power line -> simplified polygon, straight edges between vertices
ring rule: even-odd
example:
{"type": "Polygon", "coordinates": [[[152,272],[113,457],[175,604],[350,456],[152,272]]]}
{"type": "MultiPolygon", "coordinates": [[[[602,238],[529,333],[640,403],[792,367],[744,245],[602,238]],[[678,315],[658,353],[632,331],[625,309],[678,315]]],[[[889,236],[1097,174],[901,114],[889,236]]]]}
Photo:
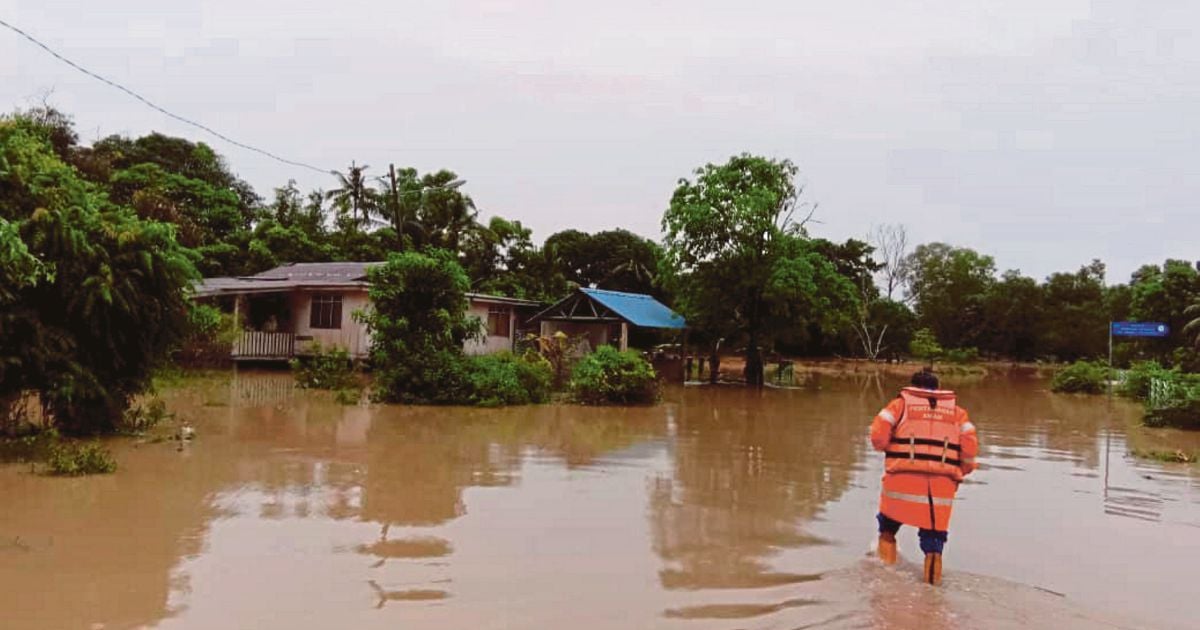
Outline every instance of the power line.
{"type": "Polygon", "coordinates": [[[128,88],[93,72],[68,59],[34,37],[17,27],[1,19],[0,25],[10,30],[39,47],[54,57],[80,72],[121,91],[157,111],[173,119],[204,131],[235,146],[257,153],[285,164],[305,168],[317,172],[328,174],[332,170],[320,168],[303,162],[287,159],[265,150],[235,140],[203,124],[173,113],[159,106],[128,88]]]}

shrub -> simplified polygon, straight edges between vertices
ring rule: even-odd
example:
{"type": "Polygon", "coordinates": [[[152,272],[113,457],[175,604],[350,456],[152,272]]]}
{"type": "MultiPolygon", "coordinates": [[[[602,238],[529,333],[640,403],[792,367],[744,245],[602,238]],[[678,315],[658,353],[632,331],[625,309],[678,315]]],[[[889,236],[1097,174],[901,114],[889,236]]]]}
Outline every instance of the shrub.
{"type": "Polygon", "coordinates": [[[1200,429],[1200,375],[1182,373],[1177,369],[1161,370],[1150,378],[1147,394],[1145,398],[1146,413],[1143,421],[1146,426],[1155,427],[1172,427],[1184,429],[1200,429]]]}
{"type": "Polygon", "coordinates": [[[462,349],[464,340],[479,333],[479,318],[467,317],[469,278],[452,253],[435,249],[423,253],[411,252],[391,254],[387,262],[369,270],[371,308],[360,317],[370,327],[375,385],[374,396],[384,402],[451,404],[470,399],[466,362],[462,349]]]}
{"type": "Polygon", "coordinates": [[[964,348],[946,349],[942,355],[942,359],[947,362],[957,364],[967,364],[979,362],[979,352],[977,348],[973,347],[964,348]]]}
{"type": "Polygon", "coordinates": [[[116,469],[116,462],[111,453],[98,442],[59,442],[50,447],[47,463],[50,474],[62,476],[74,476],[113,473],[116,469]]]}
{"type": "Polygon", "coordinates": [[[188,332],[174,356],[174,364],[192,367],[206,367],[223,365],[229,362],[232,345],[238,334],[238,327],[234,322],[232,314],[223,312],[214,306],[192,302],[188,309],[188,332]]]}
{"type": "Polygon", "coordinates": [[[550,363],[536,354],[518,357],[510,353],[491,354],[467,358],[467,377],[470,391],[469,402],[484,406],[516,405],[545,402],[549,398],[553,376],[550,363]]]}
{"type": "Polygon", "coordinates": [[[547,337],[530,334],[526,336],[526,342],[530,347],[526,352],[526,356],[530,355],[539,356],[549,364],[553,377],[553,387],[557,390],[562,388],[568,379],[576,355],[575,350],[583,339],[582,335],[572,338],[562,331],[558,331],[551,336],[547,337]]]}
{"type": "Polygon", "coordinates": [[[915,333],[909,347],[911,353],[915,358],[931,362],[941,356],[943,350],[936,338],[932,330],[928,328],[922,328],[915,333]]]}
{"type": "Polygon", "coordinates": [[[1102,393],[1106,390],[1108,377],[1108,366],[1102,362],[1080,361],[1060,370],[1054,375],[1051,384],[1052,391],[1063,393],[1080,393],[1097,394],[1102,393]]]}
{"type": "Polygon", "coordinates": [[[309,389],[339,390],[352,388],[356,384],[350,357],[347,350],[336,346],[327,350],[314,343],[310,356],[293,359],[290,363],[298,387],[309,389]]]}
{"type": "Polygon", "coordinates": [[[572,394],[577,401],[586,404],[610,404],[651,403],[657,399],[659,390],[657,376],[651,364],[634,351],[621,352],[611,346],[602,346],[578,362],[573,371],[569,386],[572,394]]]}
{"type": "Polygon", "coordinates": [[[1123,380],[1118,387],[1118,391],[1121,395],[1139,400],[1146,400],[1150,394],[1152,382],[1156,379],[1171,379],[1174,371],[1165,368],[1155,361],[1142,361],[1131,364],[1131,368],[1125,371],[1123,380]]]}
{"type": "Polygon", "coordinates": [[[166,411],[166,404],[160,399],[154,399],[145,406],[138,404],[126,411],[118,427],[119,432],[129,434],[144,434],[172,415],[166,411]]]}

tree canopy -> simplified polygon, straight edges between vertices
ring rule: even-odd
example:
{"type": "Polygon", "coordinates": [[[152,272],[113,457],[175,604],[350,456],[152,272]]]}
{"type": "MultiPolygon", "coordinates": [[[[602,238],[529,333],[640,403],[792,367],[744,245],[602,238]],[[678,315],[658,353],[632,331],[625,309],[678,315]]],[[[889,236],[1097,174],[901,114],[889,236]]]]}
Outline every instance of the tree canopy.
{"type": "Polygon", "coordinates": [[[111,202],[101,189],[86,180],[54,150],[52,131],[27,119],[0,120],[0,252],[5,260],[0,300],[6,303],[0,314],[0,401],[9,401],[27,391],[38,392],[61,430],[76,433],[112,430],[134,395],[145,389],[154,370],[186,334],[189,285],[198,275],[193,264],[194,255],[177,241],[173,224],[140,217],[131,207],[111,202]]]}
{"type": "Polygon", "coordinates": [[[749,384],[763,383],[762,343],[769,343],[780,331],[814,321],[833,322],[850,312],[856,300],[854,286],[819,249],[795,219],[800,193],[795,184],[797,169],[791,162],[742,154],[721,165],[709,164],[695,171],[693,179],[680,180],[663,219],[665,260],[664,266],[683,311],[697,327],[719,337],[737,336],[747,344],[745,378],[749,384]]]}

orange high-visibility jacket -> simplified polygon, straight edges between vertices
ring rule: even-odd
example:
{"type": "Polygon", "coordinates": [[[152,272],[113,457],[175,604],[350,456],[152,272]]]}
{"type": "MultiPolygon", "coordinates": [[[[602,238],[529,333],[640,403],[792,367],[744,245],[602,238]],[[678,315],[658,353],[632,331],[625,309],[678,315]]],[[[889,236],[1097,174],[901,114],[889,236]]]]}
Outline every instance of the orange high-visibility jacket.
{"type": "Polygon", "coordinates": [[[880,503],[880,512],[896,521],[921,528],[948,531],[955,493],[963,477],[976,469],[975,459],[978,453],[978,437],[966,410],[958,405],[953,391],[905,387],[899,396],[878,413],[873,420],[870,433],[873,447],[885,453],[885,471],[880,503]]]}

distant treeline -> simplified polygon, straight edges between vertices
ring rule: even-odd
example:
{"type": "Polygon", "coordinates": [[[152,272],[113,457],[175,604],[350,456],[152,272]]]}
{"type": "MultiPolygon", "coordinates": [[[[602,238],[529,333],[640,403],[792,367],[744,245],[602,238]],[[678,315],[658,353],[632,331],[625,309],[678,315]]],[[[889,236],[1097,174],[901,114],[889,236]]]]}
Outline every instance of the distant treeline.
{"type": "MultiPolygon", "coordinates": [[[[173,240],[200,276],[249,275],[286,262],[375,261],[403,251],[445,250],[453,253],[470,278],[471,290],[549,301],[562,297],[573,285],[652,293],[682,311],[692,325],[692,340],[701,348],[745,352],[754,364],[767,352],[804,356],[853,356],[879,359],[907,355],[918,330],[923,349],[931,338],[955,355],[1027,360],[1070,360],[1107,354],[1107,322],[1128,319],[1166,321],[1173,329],[1167,339],[1120,343],[1117,359],[1154,358],[1169,364],[1199,369],[1193,331],[1184,332],[1200,295],[1200,275],[1190,260],[1143,266],[1124,284],[1108,285],[1100,260],[1038,281],[1014,271],[999,273],[990,255],[938,242],[910,247],[903,226],[883,226],[841,243],[810,234],[811,207],[795,184],[796,167],[789,162],[744,155],[696,170],[665,202],[661,244],[620,229],[590,234],[570,229],[550,235],[539,246],[519,220],[494,217],[484,223],[463,179],[449,170],[421,174],[414,169],[353,163],[332,177],[329,190],[302,191],[289,181],[264,198],[230,170],[224,159],[207,144],[156,134],[133,138],[112,135],[82,147],[68,115],[45,107],[16,113],[5,121],[8,162],[0,162],[1,234],[19,235],[37,263],[51,264],[30,240],[36,204],[25,198],[52,162],[107,207],[122,208],[143,224],[173,224],[173,240]],[[14,144],[36,136],[47,154],[15,167],[14,144]]],[[[19,301],[19,291],[5,288],[10,298],[19,301]]],[[[101,264],[88,272],[110,273],[101,264]]]]}

